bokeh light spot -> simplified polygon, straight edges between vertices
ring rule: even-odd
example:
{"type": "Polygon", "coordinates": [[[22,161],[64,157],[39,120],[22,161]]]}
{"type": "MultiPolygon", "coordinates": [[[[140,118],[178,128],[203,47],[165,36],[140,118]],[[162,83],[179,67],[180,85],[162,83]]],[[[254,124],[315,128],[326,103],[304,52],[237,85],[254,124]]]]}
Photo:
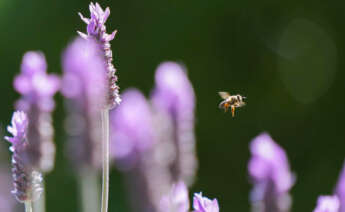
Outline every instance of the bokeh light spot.
{"type": "Polygon", "coordinates": [[[329,35],[321,26],[306,19],[293,19],[286,27],[282,33],[279,43],[278,50],[281,57],[278,62],[278,69],[281,73],[281,77],[289,93],[298,101],[302,103],[311,103],[327,91],[333,80],[336,68],[336,62],[337,56],[335,43],[329,35]]]}

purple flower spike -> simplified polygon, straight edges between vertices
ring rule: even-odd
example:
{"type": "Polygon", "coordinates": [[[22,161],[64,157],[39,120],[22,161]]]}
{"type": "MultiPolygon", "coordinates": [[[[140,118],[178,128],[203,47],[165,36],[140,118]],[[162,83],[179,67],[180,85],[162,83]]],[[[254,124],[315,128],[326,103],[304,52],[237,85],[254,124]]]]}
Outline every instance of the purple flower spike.
{"type": "Polygon", "coordinates": [[[290,170],[287,157],[284,150],[277,144],[273,140],[267,133],[263,133],[253,139],[250,145],[250,149],[252,156],[248,165],[249,174],[254,185],[254,188],[251,194],[251,200],[254,207],[260,206],[257,211],[264,211],[262,212],[273,211],[280,212],[289,210],[291,200],[288,193],[290,189],[294,184],[295,178],[290,170]]]}
{"type": "Polygon", "coordinates": [[[127,183],[132,207],[133,211],[154,212],[158,212],[162,194],[166,194],[171,184],[167,168],[162,159],[161,152],[156,140],[154,124],[154,118],[149,103],[145,98],[141,92],[135,89],[129,89],[123,93],[123,103],[110,113],[111,138],[111,142],[110,146],[112,158],[115,159],[115,163],[120,170],[124,173],[127,183]]]}
{"type": "Polygon", "coordinates": [[[153,122],[150,107],[146,99],[138,90],[132,89],[125,91],[123,95],[124,102],[115,110],[111,112],[111,129],[112,135],[111,150],[113,157],[117,162],[120,169],[128,170],[135,166],[137,161],[140,160],[141,155],[151,148],[153,144],[153,122]]]}
{"type": "Polygon", "coordinates": [[[219,207],[217,199],[215,199],[211,200],[206,197],[204,197],[203,198],[202,193],[197,193],[195,195],[194,193],[193,204],[194,211],[192,212],[219,212],[219,207]]]}
{"type": "Polygon", "coordinates": [[[21,110],[27,113],[30,120],[31,120],[28,129],[28,138],[31,144],[28,148],[28,156],[33,166],[43,172],[48,172],[54,167],[55,147],[53,140],[54,129],[53,131],[51,113],[55,106],[53,97],[60,87],[60,80],[55,74],[46,74],[47,64],[44,55],[40,52],[30,51],[23,56],[21,67],[21,73],[15,77],[14,84],[15,89],[23,96],[16,102],[16,109],[21,110]]]}
{"type": "Polygon", "coordinates": [[[193,88],[187,76],[186,72],[182,66],[173,62],[164,62],[157,68],[155,78],[155,88],[152,95],[152,100],[154,108],[158,114],[165,117],[165,121],[161,123],[161,128],[167,128],[170,132],[164,133],[165,136],[164,140],[171,139],[170,145],[173,145],[172,151],[174,151],[171,167],[170,166],[172,177],[174,182],[183,181],[189,186],[193,183],[195,174],[197,167],[197,162],[195,154],[194,120],[195,96],[193,88]],[[170,119],[171,125],[167,124],[170,119]],[[169,134],[173,134],[170,137],[169,134]]]}
{"type": "Polygon", "coordinates": [[[188,190],[186,185],[181,181],[172,186],[172,188],[169,194],[162,197],[160,208],[160,211],[165,211],[182,212],[186,212],[188,211],[190,206],[189,203],[188,190]]]}
{"type": "Polygon", "coordinates": [[[12,192],[15,196],[17,200],[21,202],[30,201],[34,201],[38,199],[42,191],[42,178],[41,174],[34,169],[32,165],[28,159],[28,148],[30,145],[27,139],[28,119],[25,113],[20,111],[14,113],[11,122],[12,126],[8,126],[8,130],[12,135],[14,137],[5,137],[5,139],[11,143],[10,151],[13,152],[12,159],[12,174],[14,182],[14,189],[12,192]]]}
{"type": "Polygon", "coordinates": [[[16,202],[15,201],[9,194],[11,189],[11,176],[9,172],[8,174],[8,167],[1,164],[0,167],[0,211],[9,212],[10,212],[14,211],[16,202]]]}
{"type": "Polygon", "coordinates": [[[70,154],[77,168],[92,167],[97,169],[101,167],[102,145],[99,139],[101,136],[101,111],[106,101],[106,76],[104,71],[104,60],[100,53],[98,46],[94,41],[77,38],[69,45],[63,56],[63,69],[64,73],[62,83],[62,93],[67,99],[66,103],[68,114],[65,127],[70,139],[70,154]]]}
{"type": "Polygon", "coordinates": [[[32,105],[36,104],[39,110],[47,112],[51,112],[54,108],[55,104],[53,98],[54,94],[58,91],[60,84],[60,80],[56,75],[52,74],[48,75],[46,72],[47,67],[45,59],[43,53],[39,52],[30,51],[25,54],[22,61],[21,68],[21,73],[15,78],[14,82],[14,86],[17,92],[18,92],[24,96],[17,103],[17,109],[28,111],[32,105]]]}
{"type": "Polygon", "coordinates": [[[91,2],[89,6],[90,14],[91,18],[85,18],[80,12],[79,15],[81,18],[87,25],[87,34],[77,31],[82,38],[90,40],[95,40],[98,42],[103,55],[106,61],[105,62],[106,71],[108,78],[108,102],[107,104],[110,109],[115,107],[115,106],[120,104],[121,100],[119,93],[119,88],[116,83],[117,81],[116,70],[112,63],[113,58],[112,57],[112,53],[111,48],[110,41],[114,39],[117,31],[115,30],[113,33],[109,34],[106,33],[106,28],[105,23],[110,14],[110,9],[107,7],[104,12],[98,3],[95,4],[91,2]]]}
{"type": "Polygon", "coordinates": [[[335,196],[321,196],[318,198],[317,205],[313,212],[339,212],[340,204],[338,197],[334,195],[335,196]]]}
{"type": "Polygon", "coordinates": [[[335,189],[335,193],[339,198],[340,204],[340,208],[339,212],[345,212],[345,162],[344,164],[341,172],[335,189]]]}

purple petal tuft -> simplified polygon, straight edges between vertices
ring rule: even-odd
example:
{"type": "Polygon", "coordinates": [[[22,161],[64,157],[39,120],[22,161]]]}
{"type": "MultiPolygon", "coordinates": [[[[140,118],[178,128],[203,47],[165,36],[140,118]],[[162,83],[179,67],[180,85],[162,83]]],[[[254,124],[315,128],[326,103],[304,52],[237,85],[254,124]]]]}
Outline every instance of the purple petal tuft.
{"type": "Polygon", "coordinates": [[[219,212],[219,208],[218,201],[215,199],[211,200],[206,197],[204,197],[203,198],[202,193],[197,193],[195,195],[194,193],[193,204],[194,211],[192,212],[219,212]]]}

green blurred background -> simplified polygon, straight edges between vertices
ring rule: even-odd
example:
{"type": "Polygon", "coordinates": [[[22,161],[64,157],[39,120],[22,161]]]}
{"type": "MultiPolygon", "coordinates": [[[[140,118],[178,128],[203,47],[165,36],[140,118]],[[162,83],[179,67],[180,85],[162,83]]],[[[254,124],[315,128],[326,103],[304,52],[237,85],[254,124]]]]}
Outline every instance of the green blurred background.
{"type": "MultiPolygon", "coordinates": [[[[344,87],[345,32],[344,28],[345,6],[344,1],[283,1],[269,0],[261,1],[239,0],[131,0],[125,1],[101,0],[101,7],[109,6],[112,13],[107,23],[108,30],[118,29],[118,34],[112,44],[121,90],[136,86],[148,96],[153,86],[154,71],[159,63],[166,60],[180,61],[186,65],[197,96],[196,126],[197,148],[200,165],[196,182],[190,193],[201,191],[210,198],[217,197],[222,211],[249,211],[248,195],[251,187],[247,175],[247,164],[249,157],[248,145],[251,139],[263,131],[269,132],[276,141],[286,149],[292,168],[297,176],[297,182],[291,192],[293,199],[293,211],[310,211],[314,208],[318,194],[331,194],[337,180],[345,155],[344,110],[345,106],[344,87]],[[230,113],[225,114],[216,107],[220,99],[216,93],[221,90],[247,95],[247,106],[236,111],[236,115],[233,119],[230,113]]],[[[40,50],[45,53],[48,63],[48,71],[61,74],[61,53],[76,34],[77,30],[85,31],[85,26],[77,15],[78,10],[88,17],[88,1],[47,0],[0,0],[0,83],[1,89],[0,122],[3,133],[13,111],[13,103],[19,96],[12,87],[12,80],[19,71],[21,58],[27,50],[40,50]]],[[[54,123],[56,131],[57,157],[55,170],[46,177],[47,191],[47,212],[78,211],[77,180],[65,155],[66,136],[63,127],[64,110],[62,97],[58,94],[54,123]]],[[[111,176],[110,212],[128,211],[123,180],[119,172],[113,169],[111,176]]],[[[8,146],[5,142],[1,142],[1,163],[9,163],[9,155],[4,155],[8,146]]]]}

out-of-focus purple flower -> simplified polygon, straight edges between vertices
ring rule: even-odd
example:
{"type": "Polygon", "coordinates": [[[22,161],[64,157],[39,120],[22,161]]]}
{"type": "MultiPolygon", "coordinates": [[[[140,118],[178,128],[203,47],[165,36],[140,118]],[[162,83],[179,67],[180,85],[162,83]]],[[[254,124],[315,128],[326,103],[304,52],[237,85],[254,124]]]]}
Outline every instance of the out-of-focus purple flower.
{"type": "Polygon", "coordinates": [[[203,198],[202,193],[197,193],[195,195],[194,193],[193,204],[194,211],[192,212],[219,212],[219,207],[217,199],[215,199],[211,200],[206,197],[204,197],[203,198]]]}
{"type": "Polygon", "coordinates": [[[155,157],[152,151],[153,146],[155,143],[152,113],[148,102],[140,91],[133,89],[129,89],[122,94],[123,102],[115,110],[111,111],[110,116],[111,141],[110,148],[111,155],[120,171],[124,173],[128,187],[131,204],[133,211],[153,212],[157,211],[155,196],[157,195],[155,189],[161,190],[165,185],[156,185],[160,183],[160,174],[151,177],[151,173],[155,173],[156,167],[152,166],[151,162],[155,157]]]}
{"type": "Polygon", "coordinates": [[[335,194],[339,197],[340,205],[340,212],[345,212],[345,162],[342,169],[342,170],[338,179],[338,181],[335,190],[335,194]]]}
{"type": "Polygon", "coordinates": [[[70,155],[78,168],[90,167],[97,168],[101,168],[102,151],[101,138],[101,111],[106,101],[106,75],[104,71],[104,60],[97,45],[94,41],[77,38],[69,45],[63,56],[63,66],[62,93],[67,99],[66,103],[68,114],[65,127],[70,139],[70,155]]]}
{"type": "Polygon", "coordinates": [[[317,205],[313,212],[339,212],[340,204],[338,197],[335,195],[333,196],[319,196],[318,200],[317,201],[317,205]]]}
{"type": "Polygon", "coordinates": [[[55,105],[53,97],[60,87],[60,78],[53,74],[46,74],[47,64],[44,55],[40,52],[30,51],[23,56],[21,67],[21,73],[15,77],[14,84],[15,89],[23,96],[16,102],[16,109],[25,111],[28,115],[30,122],[28,129],[28,137],[31,144],[28,148],[28,156],[34,167],[38,168],[41,171],[48,172],[54,167],[55,147],[53,140],[53,136],[54,132],[52,122],[51,113],[55,105]]]}
{"type": "Polygon", "coordinates": [[[197,167],[197,162],[195,154],[194,120],[195,96],[192,85],[187,76],[185,69],[179,64],[172,62],[164,62],[157,67],[155,78],[155,87],[152,96],[152,100],[155,111],[162,116],[164,116],[165,121],[160,123],[160,128],[165,128],[171,131],[171,137],[168,133],[164,133],[166,141],[170,138],[174,154],[170,168],[172,176],[174,182],[183,181],[188,185],[192,185],[197,167]]]}
{"type": "Polygon", "coordinates": [[[248,165],[249,174],[254,185],[254,188],[251,194],[251,200],[254,206],[259,203],[260,207],[257,211],[274,211],[279,212],[288,210],[290,206],[290,198],[288,193],[290,189],[294,184],[295,178],[290,170],[287,157],[284,150],[277,144],[273,140],[267,133],[263,133],[253,139],[250,145],[250,149],[252,156],[248,165]]]}
{"type": "Polygon", "coordinates": [[[154,141],[153,122],[150,106],[145,98],[138,90],[130,89],[123,93],[123,98],[125,101],[115,110],[111,112],[111,135],[112,139],[111,146],[111,152],[116,161],[120,169],[129,169],[135,166],[137,161],[140,160],[141,155],[150,148],[152,147],[154,141]]]}
{"type": "Polygon", "coordinates": [[[21,202],[28,201],[34,201],[38,199],[42,191],[42,177],[40,173],[35,170],[28,158],[28,148],[30,145],[27,139],[28,119],[25,113],[21,111],[18,111],[13,114],[11,125],[6,129],[11,133],[13,137],[5,137],[5,139],[11,143],[10,151],[13,152],[12,157],[12,174],[14,182],[14,189],[12,192],[15,196],[17,200],[21,202]]]}
{"type": "Polygon", "coordinates": [[[113,58],[112,57],[112,53],[111,48],[110,41],[114,39],[117,31],[115,30],[113,33],[109,34],[106,33],[106,28],[105,23],[110,14],[110,9],[107,7],[103,12],[103,10],[98,3],[95,4],[91,2],[89,6],[90,14],[91,18],[85,18],[80,12],[79,15],[81,18],[87,25],[87,34],[77,31],[82,38],[90,40],[96,40],[99,44],[103,53],[104,59],[105,57],[105,62],[106,70],[108,78],[108,107],[112,108],[121,103],[121,99],[119,93],[119,88],[116,83],[117,81],[116,70],[112,63],[113,58]]]}
{"type": "Polygon", "coordinates": [[[168,195],[163,196],[161,202],[160,207],[160,211],[165,212],[186,212],[188,211],[190,206],[189,203],[188,191],[187,186],[183,183],[185,182],[180,181],[172,186],[171,190],[168,195]]]}
{"type": "Polygon", "coordinates": [[[111,127],[111,154],[118,168],[124,173],[130,195],[130,199],[132,203],[133,211],[154,212],[160,211],[160,203],[163,195],[168,193],[171,187],[172,183],[168,165],[165,158],[167,155],[167,149],[157,136],[159,133],[161,126],[158,125],[149,103],[141,92],[135,89],[129,89],[123,93],[123,103],[110,113],[111,127]]]}
{"type": "Polygon", "coordinates": [[[60,81],[57,75],[52,74],[48,75],[46,72],[47,67],[44,55],[40,52],[30,51],[25,54],[22,61],[21,68],[21,74],[17,75],[14,81],[14,88],[23,96],[17,103],[17,108],[21,110],[28,111],[32,105],[36,105],[41,110],[47,112],[51,112],[54,108],[54,102],[53,98],[54,94],[58,91],[60,85],[60,81]]]}

